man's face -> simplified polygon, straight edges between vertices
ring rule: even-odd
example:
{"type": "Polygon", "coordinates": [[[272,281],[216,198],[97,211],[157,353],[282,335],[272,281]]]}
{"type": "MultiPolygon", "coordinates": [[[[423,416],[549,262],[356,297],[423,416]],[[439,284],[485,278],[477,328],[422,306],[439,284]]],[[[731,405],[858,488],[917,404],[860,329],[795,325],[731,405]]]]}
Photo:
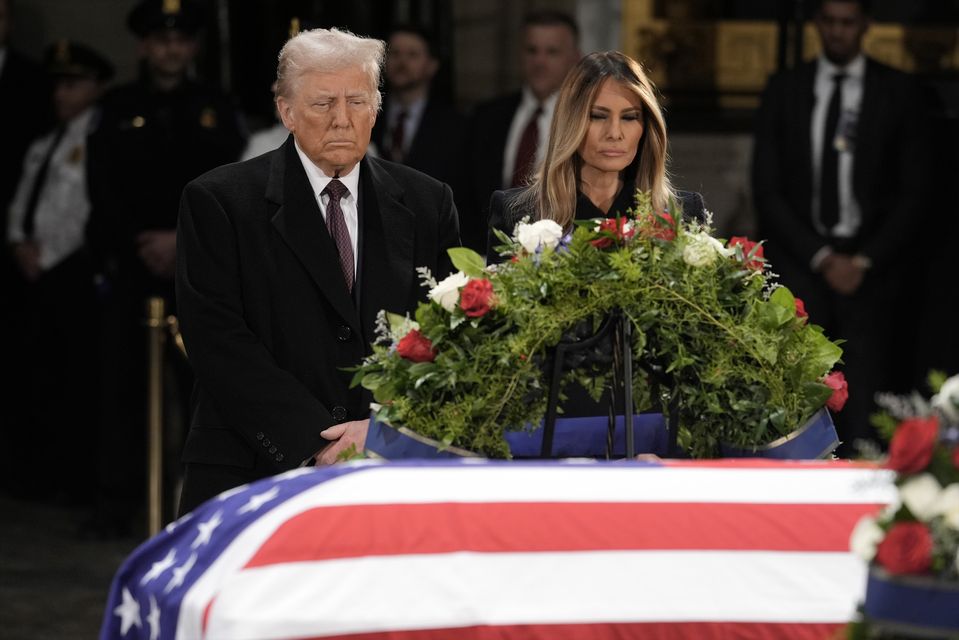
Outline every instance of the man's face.
{"type": "Polygon", "coordinates": [[[539,100],[543,100],[559,89],[567,73],[578,61],[580,56],[574,35],[566,25],[532,25],[525,28],[522,45],[522,65],[525,82],[539,100]]]}
{"type": "Polygon", "coordinates": [[[60,122],[66,122],[78,115],[93,104],[101,95],[101,85],[95,78],[88,76],[80,77],[64,76],[56,79],[53,94],[55,108],[57,117],[60,122]]]}
{"type": "Polygon", "coordinates": [[[384,72],[389,88],[395,91],[406,91],[428,86],[436,72],[438,67],[437,61],[430,55],[427,44],[421,37],[413,33],[399,32],[392,35],[389,40],[384,72]]]}
{"type": "Polygon", "coordinates": [[[172,78],[181,77],[186,74],[189,65],[195,57],[197,50],[197,42],[195,38],[176,30],[169,29],[153,32],[142,38],[139,45],[141,57],[145,59],[151,72],[161,77],[172,78]]]}
{"type": "Polygon", "coordinates": [[[302,151],[328,176],[343,175],[350,172],[355,164],[365,155],[376,116],[375,87],[371,86],[368,74],[359,65],[334,72],[307,71],[296,80],[291,96],[277,98],[277,104],[283,123],[293,134],[302,151]]]}
{"type": "Polygon", "coordinates": [[[858,2],[837,0],[826,0],[822,5],[820,11],[816,14],[815,23],[822,43],[824,55],[833,63],[839,65],[845,65],[858,55],[861,50],[862,39],[869,26],[868,19],[858,2]]]}

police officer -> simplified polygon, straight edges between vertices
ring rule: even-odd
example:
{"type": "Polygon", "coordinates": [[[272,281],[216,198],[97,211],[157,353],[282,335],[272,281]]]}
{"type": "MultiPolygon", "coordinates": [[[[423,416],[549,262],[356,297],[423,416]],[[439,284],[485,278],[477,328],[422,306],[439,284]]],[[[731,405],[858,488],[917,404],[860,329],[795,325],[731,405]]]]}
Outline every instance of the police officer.
{"type": "MultiPolygon", "coordinates": [[[[145,440],[144,433],[146,367],[143,329],[144,299],[160,294],[172,309],[176,225],[180,194],[185,184],[210,169],[237,160],[244,144],[238,113],[224,94],[191,78],[189,72],[198,49],[198,36],[205,17],[199,4],[192,0],[141,0],[128,15],[128,26],[138,39],[141,70],[138,80],[118,87],[104,97],[102,119],[90,142],[89,171],[93,206],[88,234],[100,271],[99,284],[102,312],[104,394],[101,448],[107,462],[101,466],[102,501],[93,525],[105,533],[122,533],[143,504],[145,440]]],[[[184,367],[176,377],[181,396],[186,396],[192,380],[184,367]]]]}
{"type": "Polygon", "coordinates": [[[30,496],[87,500],[93,487],[93,465],[87,463],[94,451],[89,434],[95,430],[96,327],[92,268],[83,237],[90,208],[86,185],[85,163],[87,135],[97,115],[96,103],[113,73],[113,66],[96,51],[82,44],[63,40],[47,49],[43,64],[54,85],[53,102],[58,123],[55,129],[32,142],[25,155],[22,174],[9,210],[7,237],[18,275],[9,291],[13,299],[15,357],[10,360],[22,389],[9,400],[20,405],[20,419],[11,425],[8,443],[17,442],[11,449],[21,452],[10,464],[23,464],[25,452],[46,452],[44,458],[53,468],[75,468],[68,483],[57,473],[26,474],[35,479],[18,487],[30,496]],[[77,457],[85,464],[75,466],[77,457]]]}

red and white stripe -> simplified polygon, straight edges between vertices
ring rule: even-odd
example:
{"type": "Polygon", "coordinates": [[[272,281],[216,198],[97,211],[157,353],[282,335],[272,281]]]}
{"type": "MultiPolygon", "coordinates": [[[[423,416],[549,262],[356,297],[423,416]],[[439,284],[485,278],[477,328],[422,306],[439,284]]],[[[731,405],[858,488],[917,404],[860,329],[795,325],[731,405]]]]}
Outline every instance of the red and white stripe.
{"type": "Polygon", "coordinates": [[[848,536],[858,519],[894,499],[894,489],[886,471],[846,464],[740,463],[676,463],[661,467],[622,464],[554,465],[372,466],[319,485],[277,506],[244,531],[221,555],[182,600],[177,638],[477,638],[823,638],[851,619],[865,584],[865,565],[848,552],[848,536]]]}

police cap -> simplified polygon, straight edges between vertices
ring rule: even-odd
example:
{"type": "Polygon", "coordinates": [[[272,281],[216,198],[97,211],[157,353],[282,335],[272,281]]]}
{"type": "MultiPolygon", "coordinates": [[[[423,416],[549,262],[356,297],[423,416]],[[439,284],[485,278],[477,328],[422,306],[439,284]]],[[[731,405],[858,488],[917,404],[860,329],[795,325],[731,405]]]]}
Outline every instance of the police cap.
{"type": "Polygon", "coordinates": [[[194,35],[203,27],[204,15],[202,7],[194,0],[141,0],[128,15],[127,24],[131,31],[141,38],[157,31],[168,30],[176,30],[189,35],[194,35]]]}
{"type": "Polygon", "coordinates": [[[114,74],[114,68],[110,61],[89,46],[64,39],[58,41],[46,49],[44,56],[44,68],[50,75],[57,76],[80,77],[91,76],[102,82],[108,81],[114,74]]]}

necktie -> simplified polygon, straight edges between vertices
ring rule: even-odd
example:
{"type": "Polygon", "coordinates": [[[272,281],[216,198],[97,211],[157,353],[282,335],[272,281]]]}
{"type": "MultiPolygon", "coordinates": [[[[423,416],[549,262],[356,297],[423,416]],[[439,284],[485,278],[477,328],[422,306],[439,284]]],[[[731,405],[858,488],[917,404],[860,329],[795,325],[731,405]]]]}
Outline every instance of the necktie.
{"type": "Polygon", "coordinates": [[[846,76],[842,74],[835,74],[833,78],[833,90],[828,106],[822,146],[822,153],[820,183],[820,221],[827,232],[831,231],[839,221],[839,155],[835,143],[838,125],[840,118],[842,98],[842,84],[846,76]]]}
{"type": "Polygon", "coordinates": [[[538,127],[538,120],[542,113],[542,106],[538,106],[528,122],[522,134],[518,147],[512,176],[511,187],[515,187],[525,185],[534,164],[538,143],[539,134],[538,127]]]}
{"type": "Polygon", "coordinates": [[[354,261],[352,245],[349,232],[340,203],[341,198],[349,194],[349,190],[338,179],[332,179],[322,193],[328,195],[329,199],[326,209],[326,222],[328,230],[336,246],[345,282],[348,290],[352,292],[354,280],[354,261]]]}
{"type": "Polygon", "coordinates": [[[396,162],[402,162],[404,155],[404,147],[405,124],[408,115],[405,110],[401,110],[398,115],[392,131],[390,153],[391,159],[396,162]]]}
{"type": "Polygon", "coordinates": [[[37,207],[42,190],[48,174],[52,158],[60,143],[65,133],[66,127],[62,126],[57,129],[53,140],[36,174],[27,202],[24,217],[22,223],[22,230],[26,238],[32,238],[35,230],[37,207]]]}

